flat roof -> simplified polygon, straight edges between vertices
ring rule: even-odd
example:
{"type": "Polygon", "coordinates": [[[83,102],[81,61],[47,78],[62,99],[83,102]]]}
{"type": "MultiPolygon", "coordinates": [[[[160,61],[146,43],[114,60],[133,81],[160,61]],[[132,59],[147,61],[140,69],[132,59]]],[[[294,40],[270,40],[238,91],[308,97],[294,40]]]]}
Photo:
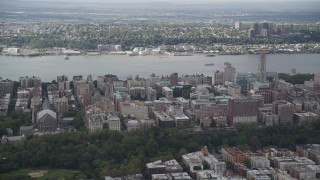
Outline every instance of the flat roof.
{"type": "Polygon", "coordinates": [[[172,92],[174,91],[170,88],[166,86],[161,88],[166,91],[172,91],[172,92]]]}

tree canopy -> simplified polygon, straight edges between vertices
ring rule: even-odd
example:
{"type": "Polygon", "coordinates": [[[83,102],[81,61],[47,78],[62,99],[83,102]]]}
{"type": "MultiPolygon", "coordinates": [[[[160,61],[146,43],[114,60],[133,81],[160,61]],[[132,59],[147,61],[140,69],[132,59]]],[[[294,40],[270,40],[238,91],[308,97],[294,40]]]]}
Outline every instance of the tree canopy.
{"type": "Polygon", "coordinates": [[[144,165],[149,162],[160,159],[164,161],[174,158],[181,162],[181,155],[190,152],[198,151],[204,144],[211,150],[216,150],[223,146],[249,146],[253,151],[259,147],[274,146],[284,147],[294,149],[296,144],[309,143],[320,143],[320,120],[307,124],[303,124],[299,126],[291,125],[278,125],[265,128],[260,128],[256,126],[249,127],[244,127],[236,131],[232,130],[192,132],[188,132],[176,129],[161,129],[157,127],[147,130],[138,130],[127,133],[106,130],[89,133],[82,131],[52,135],[48,135],[37,138],[30,139],[20,144],[14,145],[0,145],[0,173],[3,173],[14,170],[28,168],[51,168],[79,170],[90,178],[95,178],[105,176],[115,176],[139,173],[144,173],[144,165]]]}

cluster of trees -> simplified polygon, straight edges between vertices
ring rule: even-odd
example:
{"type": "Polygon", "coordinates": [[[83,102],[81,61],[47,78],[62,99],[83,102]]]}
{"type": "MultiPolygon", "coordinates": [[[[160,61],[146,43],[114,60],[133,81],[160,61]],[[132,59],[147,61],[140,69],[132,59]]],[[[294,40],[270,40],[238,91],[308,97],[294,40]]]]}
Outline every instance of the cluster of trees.
{"type": "MultiPolygon", "coordinates": [[[[20,127],[20,126],[24,125],[25,126],[32,125],[30,115],[23,114],[21,111],[13,111],[6,117],[0,117],[0,137],[2,137],[4,135],[9,135],[7,129],[9,128],[13,131],[13,135],[18,135],[20,127]]],[[[64,114],[65,117],[73,117],[74,119],[71,123],[70,125],[74,127],[76,130],[81,131],[86,131],[86,127],[85,127],[83,118],[79,112],[69,112],[64,114]]]]}
{"type": "Polygon", "coordinates": [[[185,85],[181,88],[179,87],[175,87],[173,90],[173,96],[174,98],[181,97],[188,99],[190,98],[191,88],[194,86],[192,85],[185,85]]]}
{"type": "Polygon", "coordinates": [[[85,131],[87,130],[84,123],[84,120],[80,112],[66,112],[68,113],[64,113],[63,117],[73,117],[74,119],[72,120],[70,125],[75,129],[79,131],[85,131]]]}
{"type": "Polygon", "coordinates": [[[0,44],[5,44],[9,46],[13,46],[35,48],[45,48],[62,47],[83,50],[95,50],[99,44],[121,44],[125,50],[130,50],[136,47],[158,46],[163,44],[170,45],[175,45],[181,43],[195,44],[196,45],[205,47],[211,47],[215,43],[234,44],[238,45],[257,44],[281,44],[285,43],[289,44],[298,43],[311,43],[320,42],[319,36],[314,36],[306,37],[298,35],[296,36],[282,36],[266,38],[248,38],[244,37],[238,38],[216,37],[209,33],[205,34],[201,34],[200,32],[191,32],[181,36],[167,36],[166,33],[158,31],[151,32],[145,31],[133,31],[129,29],[124,30],[120,29],[115,29],[102,36],[98,34],[93,35],[81,36],[76,39],[65,39],[65,37],[56,36],[52,34],[43,34],[36,36],[11,37],[13,38],[0,39],[0,44]]]}
{"type": "Polygon", "coordinates": [[[300,74],[292,75],[284,73],[280,73],[278,74],[279,78],[279,79],[283,79],[285,81],[290,83],[294,85],[297,84],[304,84],[304,81],[308,81],[312,79],[313,81],[314,77],[314,74],[309,74],[311,73],[305,74],[300,74]]]}
{"type": "Polygon", "coordinates": [[[300,126],[290,125],[280,125],[264,128],[260,128],[257,126],[244,126],[237,130],[204,131],[200,132],[188,132],[176,129],[161,129],[157,127],[147,130],[138,130],[124,134],[119,132],[106,130],[90,133],[84,131],[80,131],[55,135],[51,135],[30,139],[18,145],[0,145],[0,173],[3,173],[14,170],[28,168],[53,168],[79,170],[85,174],[88,178],[96,178],[106,176],[116,176],[139,173],[144,173],[146,163],[160,159],[167,160],[174,158],[181,162],[181,156],[189,152],[198,151],[203,145],[207,145],[209,149],[218,152],[221,146],[245,146],[253,150],[267,146],[276,146],[294,149],[295,144],[310,143],[320,143],[320,120],[308,124],[304,124],[300,126]]]}
{"type": "Polygon", "coordinates": [[[14,135],[18,135],[19,129],[21,125],[31,125],[30,118],[31,120],[31,117],[26,115],[21,112],[17,111],[14,111],[10,113],[9,116],[5,117],[0,117],[0,137],[2,137],[4,135],[8,135],[6,128],[11,128],[14,134],[14,135]]]}

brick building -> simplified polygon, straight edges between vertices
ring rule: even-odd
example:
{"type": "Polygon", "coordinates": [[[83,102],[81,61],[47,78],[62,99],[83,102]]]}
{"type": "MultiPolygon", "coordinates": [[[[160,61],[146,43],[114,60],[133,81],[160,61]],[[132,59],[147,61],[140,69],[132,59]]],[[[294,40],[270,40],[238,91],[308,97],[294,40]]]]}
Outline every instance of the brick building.
{"type": "Polygon", "coordinates": [[[255,99],[231,99],[229,100],[228,109],[229,112],[228,117],[228,122],[230,126],[235,126],[239,124],[250,123],[257,123],[258,121],[259,104],[259,100],[255,99]]]}

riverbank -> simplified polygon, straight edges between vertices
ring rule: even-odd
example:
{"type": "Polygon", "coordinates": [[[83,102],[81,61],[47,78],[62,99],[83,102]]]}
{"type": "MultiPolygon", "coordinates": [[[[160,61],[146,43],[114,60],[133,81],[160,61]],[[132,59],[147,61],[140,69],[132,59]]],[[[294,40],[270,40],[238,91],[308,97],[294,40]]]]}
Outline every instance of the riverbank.
{"type": "MultiPolygon", "coordinates": [[[[93,54],[82,53],[78,54],[34,54],[30,55],[20,54],[0,54],[0,56],[17,57],[23,57],[28,58],[37,57],[41,57],[52,56],[57,57],[72,56],[130,56],[128,57],[135,56],[153,56],[157,57],[170,56],[204,56],[208,57],[223,56],[235,56],[242,55],[259,54],[259,52],[252,53],[248,52],[250,53],[215,53],[209,56],[207,54],[203,53],[183,53],[163,54],[145,54],[141,55],[137,54],[115,53],[105,53],[101,54],[97,53],[93,54]]],[[[295,55],[314,54],[320,54],[320,52],[315,53],[309,52],[266,52],[266,54],[280,54],[295,55]]]]}

